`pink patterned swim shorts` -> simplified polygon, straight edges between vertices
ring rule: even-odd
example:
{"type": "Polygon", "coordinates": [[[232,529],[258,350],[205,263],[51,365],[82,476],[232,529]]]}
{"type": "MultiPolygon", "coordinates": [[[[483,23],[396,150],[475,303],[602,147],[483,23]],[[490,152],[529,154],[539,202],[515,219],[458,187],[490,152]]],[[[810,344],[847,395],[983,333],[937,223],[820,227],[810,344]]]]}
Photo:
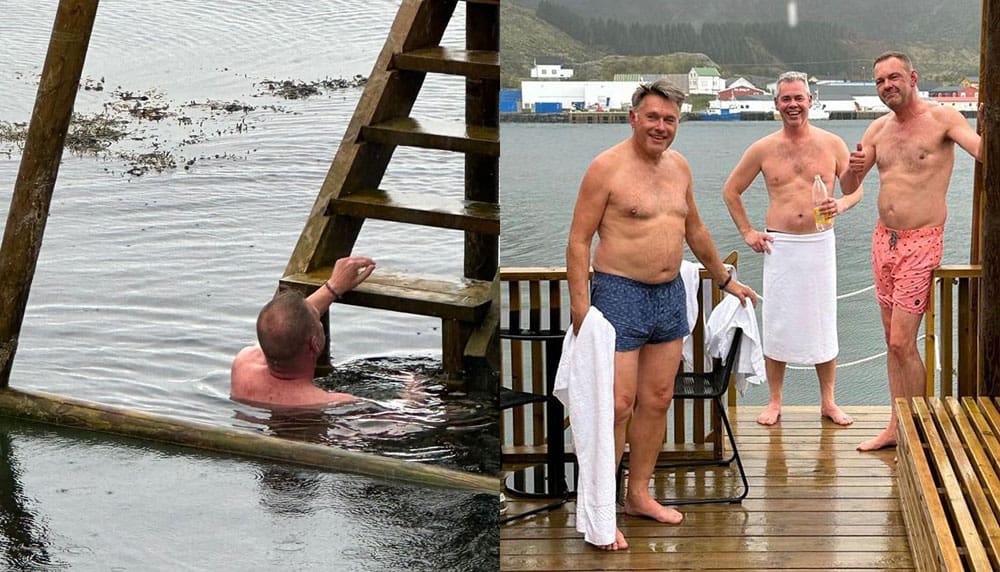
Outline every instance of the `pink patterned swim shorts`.
{"type": "Polygon", "coordinates": [[[878,303],[885,308],[897,308],[915,314],[922,314],[927,306],[934,271],[939,265],[943,255],[943,226],[903,230],[896,230],[888,228],[878,221],[872,237],[872,265],[878,303]]]}

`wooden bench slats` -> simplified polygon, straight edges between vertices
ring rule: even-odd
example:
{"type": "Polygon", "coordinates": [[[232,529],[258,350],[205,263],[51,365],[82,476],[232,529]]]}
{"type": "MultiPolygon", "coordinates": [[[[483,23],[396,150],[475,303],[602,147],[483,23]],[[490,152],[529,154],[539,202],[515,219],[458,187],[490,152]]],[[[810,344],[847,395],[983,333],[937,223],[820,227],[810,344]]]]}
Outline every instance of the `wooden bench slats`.
{"type": "Polygon", "coordinates": [[[897,470],[901,503],[915,565],[918,570],[1000,570],[1000,524],[997,519],[1000,485],[997,468],[1000,457],[1000,442],[997,438],[997,429],[1000,425],[1000,413],[989,400],[921,398],[897,399],[897,431],[899,462],[897,470]]]}
{"type": "Polygon", "coordinates": [[[946,397],[946,403],[962,435],[962,439],[967,445],[976,475],[984,490],[993,528],[984,531],[993,541],[992,551],[995,555],[999,552],[995,543],[1000,529],[997,525],[996,515],[1000,513],[1000,481],[996,469],[997,452],[1000,452],[1000,442],[987,424],[978,407],[971,398],[964,398],[961,402],[953,397],[946,397]]]}
{"type": "MultiPolygon", "coordinates": [[[[980,474],[982,470],[974,465],[978,462],[985,461],[983,450],[956,400],[949,396],[947,406],[940,399],[934,398],[930,400],[931,411],[936,418],[940,429],[948,446],[947,452],[958,477],[964,497],[963,501],[970,511],[977,534],[977,538],[984,543],[990,568],[994,570],[1000,568],[997,557],[1000,552],[997,540],[1000,528],[984,489],[985,480],[981,480],[980,474]],[[948,413],[955,413],[954,420],[948,413]]],[[[988,474],[995,478],[991,469],[988,474]]]]}
{"type": "Polygon", "coordinates": [[[924,450],[913,411],[908,401],[900,399],[896,401],[899,421],[897,429],[899,468],[897,472],[899,480],[901,504],[915,564],[918,570],[960,570],[962,565],[958,550],[948,528],[934,525],[946,521],[945,511],[940,498],[932,471],[924,450]]]}
{"type": "MultiPolygon", "coordinates": [[[[970,510],[965,499],[963,489],[949,459],[948,453],[936,426],[931,410],[926,401],[917,399],[913,402],[918,421],[922,427],[930,455],[931,460],[937,471],[950,517],[957,530],[955,532],[960,547],[964,549],[967,563],[970,569],[988,571],[992,570],[983,545],[980,539],[970,510]]],[[[928,401],[935,400],[929,397],[928,401]]]]}

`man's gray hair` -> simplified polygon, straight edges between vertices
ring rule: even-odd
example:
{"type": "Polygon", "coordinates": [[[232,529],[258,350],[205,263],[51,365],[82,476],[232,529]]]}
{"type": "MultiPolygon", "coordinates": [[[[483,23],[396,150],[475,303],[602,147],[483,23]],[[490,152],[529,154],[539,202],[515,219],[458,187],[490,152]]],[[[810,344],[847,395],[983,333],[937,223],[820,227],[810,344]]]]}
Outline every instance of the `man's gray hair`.
{"type": "Polygon", "coordinates": [[[636,109],[647,95],[654,94],[664,98],[676,104],[680,108],[686,98],[685,94],[680,90],[676,88],[664,79],[660,79],[648,84],[640,84],[633,94],[632,99],[632,107],[636,109]]]}
{"type": "Polygon", "coordinates": [[[794,71],[788,71],[779,75],[777,79],[776,85],[779,85],[783,83],[789,83],[797,81],[802,82],[808,89],[809,83],[808,75],[802,72],[794,71]]]}

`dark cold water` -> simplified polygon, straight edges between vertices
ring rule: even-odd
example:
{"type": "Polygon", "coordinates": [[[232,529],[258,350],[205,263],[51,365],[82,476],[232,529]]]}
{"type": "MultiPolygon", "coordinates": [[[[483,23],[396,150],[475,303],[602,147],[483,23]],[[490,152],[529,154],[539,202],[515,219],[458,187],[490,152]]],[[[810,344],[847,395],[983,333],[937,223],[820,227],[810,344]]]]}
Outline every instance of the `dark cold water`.
{"type": "MultiPolygon", "coordinates": [[[[434,375],[440,351],[440,321],[401,314],[335,306],[331,319],[335,373],[323,383],[367,396],[360,405],[320,413],[320,425],[292,432],[268,411],[233,403],[228,397],[228,370],[234,353],[253,342],[256,312],[272,295],[360,96],[355,76],[368,76],[399,6],[393,0],[258,3],[173,1],[152,3],[102,2],[99,8],[75,111],[87,117],[107,117],[124,135],[102,149],[67,152],[62,161],[10,385],[205,422],[279,434],[465,470],[497,471],[496,421],[484,397],[447,391],[434,375]],[[290,95],[273,88],[285,81],[319,88],[290,95]]],[[[481,570],[498,566],[497,497],[417,488],[4,421],[0,426],[4,462],[0,462],[0,568],[143,570],[481,570]]],[[[0,135],[29,120],[57,1],[3,0],[0,9],[0,135]]],[[[462,234],[368,221],[355,248],[388,270],[459,275],[462,270],[462,234]]],[[[462,156],[398,149],[382,186],[403,187],[416,176],[442,195],[462,192],[462,156]]],[[[460,78],[428,78],[413,114],[445,119],[462,118],[460,78]]],[[[0,225],[5,221],[21,155],[16,141],[0,141],[0,225]]],[[[446,34],[446,46],[465,43],[462,5],[446,34]]]]}

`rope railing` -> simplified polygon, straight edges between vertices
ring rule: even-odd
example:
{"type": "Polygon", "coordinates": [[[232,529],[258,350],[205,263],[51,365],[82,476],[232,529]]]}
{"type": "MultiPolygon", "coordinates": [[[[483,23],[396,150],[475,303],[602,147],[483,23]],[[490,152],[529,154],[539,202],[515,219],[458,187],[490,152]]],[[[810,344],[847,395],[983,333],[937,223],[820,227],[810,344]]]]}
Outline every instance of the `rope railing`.
{"type": "MultiPolygon", "coordinates": [[[[846,299],[866,292],[874,289],[875,285],[873,284],[868,286],[854,291],[846,294],[839,295],[835,298],[838,300],[846,299]]],[[[758,301],[764,301],[764,297],[758,294],[758,301]]]]}
{"type": "MultiPolygon", "coordinates": [[[[888,352],[886,350],[873,355],[849,362],[836,364],[836,368],[839,369],[858,365],[882,358],[886,356],[888,352]]],[[[814,369],[814,366],[795,366],[789,365],[785,367],[791,370],[810,370],[814,369]]],[[[927,337],[925,333],[917,337],[918,342],[923,340],[927,337]]]]}

